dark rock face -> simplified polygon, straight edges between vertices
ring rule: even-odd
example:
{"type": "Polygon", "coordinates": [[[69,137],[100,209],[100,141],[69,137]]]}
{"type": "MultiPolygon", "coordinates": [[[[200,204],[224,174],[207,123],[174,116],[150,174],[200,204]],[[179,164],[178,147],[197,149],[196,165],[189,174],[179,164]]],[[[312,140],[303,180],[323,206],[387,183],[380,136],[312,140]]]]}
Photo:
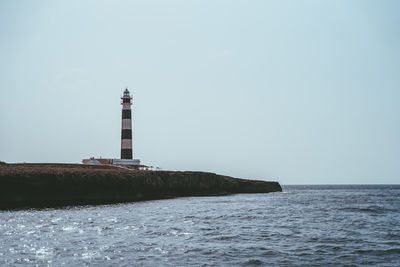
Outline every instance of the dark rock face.
{"type": "Polygon", "coordinates": [[[243,193],[264,193],[282,191],[281,185],[277,182],[258,181],[233,178],[212,173],[198,172],[148,171],[131,170],[117,167],[101,165],[59,164],[0,164],[0,209],[5,209],[39,207],[55,207],[59,206],[104,204],[189,196],[204,196],[243,193]]]}

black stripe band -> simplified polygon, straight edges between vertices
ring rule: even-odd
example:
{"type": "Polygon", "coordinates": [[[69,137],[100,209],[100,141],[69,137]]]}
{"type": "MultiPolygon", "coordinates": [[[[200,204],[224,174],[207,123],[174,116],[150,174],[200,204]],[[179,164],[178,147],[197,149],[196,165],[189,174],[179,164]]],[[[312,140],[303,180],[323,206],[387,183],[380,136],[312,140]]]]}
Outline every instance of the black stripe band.
{"type": "Polygon", "coordinates": [[[122,110],[122,119],[131,119],[131,110],[122,110]]]}
{"type": "Polygon", "coordinates": [[[123,98],[123,103],[131,103],[130,98],[123,98]]]}
{"type": "Polygon", "coordinates": [[[121,149],[121,159],[132,159],[132,149],[121,149]]]}
{"type": "Polygon", "coordinates": [[[122,129],[121,135],[121,139],[132,139],[132,130],[130,129],[122,129]]]}

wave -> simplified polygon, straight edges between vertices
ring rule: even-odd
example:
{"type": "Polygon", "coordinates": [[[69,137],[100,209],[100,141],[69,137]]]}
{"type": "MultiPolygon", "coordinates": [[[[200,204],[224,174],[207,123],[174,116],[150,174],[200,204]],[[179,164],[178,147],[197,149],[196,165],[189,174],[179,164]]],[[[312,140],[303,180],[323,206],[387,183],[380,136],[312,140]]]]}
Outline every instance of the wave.
{"type": "Polygon", "coordinates": [[[396,256],[400,255],[400,248],[393,248],[385,250],[381,249],[377,250],[378,249],[363,249],[354,251],[356,254],[365,255],[381,256],[398,255],[396,256]]]}
{"type": "Polygon", "coordinates": [[[367,207],[348,207],[339,209],[339,210],[347,212],[358,212],[375,213],[379,213],[394,212],[398,212],[398,210],[391,209],[379,206],[369,206],[367,207]]]}

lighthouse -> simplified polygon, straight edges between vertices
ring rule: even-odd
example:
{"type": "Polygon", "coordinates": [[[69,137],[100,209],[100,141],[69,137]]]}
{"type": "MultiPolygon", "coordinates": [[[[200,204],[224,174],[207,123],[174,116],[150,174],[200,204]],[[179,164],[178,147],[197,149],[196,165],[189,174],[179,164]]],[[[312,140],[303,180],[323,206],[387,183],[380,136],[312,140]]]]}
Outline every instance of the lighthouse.
{"type": "Polygon", "coordinates": [[[126,88],[121,98],[122,112],[121,137],[121,144],[120,157],[119,159],[113,158],[98,158],[92,157],[88,159],[83,159],[82,162],[84,164],[98,164],[117,165],[127,167],[132,169],[136,169],[145,168],[146,166],[140,164],[140,159],[134,159],[133,156],[132,128],[132,115],[131,108],[133,99],[128,89],[126,88]]]}
{"type": "Polygon", "coordinates": [[[126,88],[121,98],[122,100],[121,104],[122,106],[122,116],[121,139],[121,159],[133,159],[132,140],[132,128],[131,111],[132,99],[133,99],[129,92],[127,88],[126,88]]]}

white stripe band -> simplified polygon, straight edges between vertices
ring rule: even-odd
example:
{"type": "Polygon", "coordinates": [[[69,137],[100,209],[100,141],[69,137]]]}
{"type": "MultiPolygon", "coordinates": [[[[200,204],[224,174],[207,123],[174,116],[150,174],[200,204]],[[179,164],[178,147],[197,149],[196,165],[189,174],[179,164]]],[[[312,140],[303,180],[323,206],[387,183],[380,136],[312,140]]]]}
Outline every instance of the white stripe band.
{"type": "Polygon", "coordinates": [[[131,119],[122,119],[122,129],[132,129],[131,119]]]}
{"type": "Polygon", "coordinates": [[[121,149],[132,149],[132,140],[130,139],[121,139],[121,149]]]}

